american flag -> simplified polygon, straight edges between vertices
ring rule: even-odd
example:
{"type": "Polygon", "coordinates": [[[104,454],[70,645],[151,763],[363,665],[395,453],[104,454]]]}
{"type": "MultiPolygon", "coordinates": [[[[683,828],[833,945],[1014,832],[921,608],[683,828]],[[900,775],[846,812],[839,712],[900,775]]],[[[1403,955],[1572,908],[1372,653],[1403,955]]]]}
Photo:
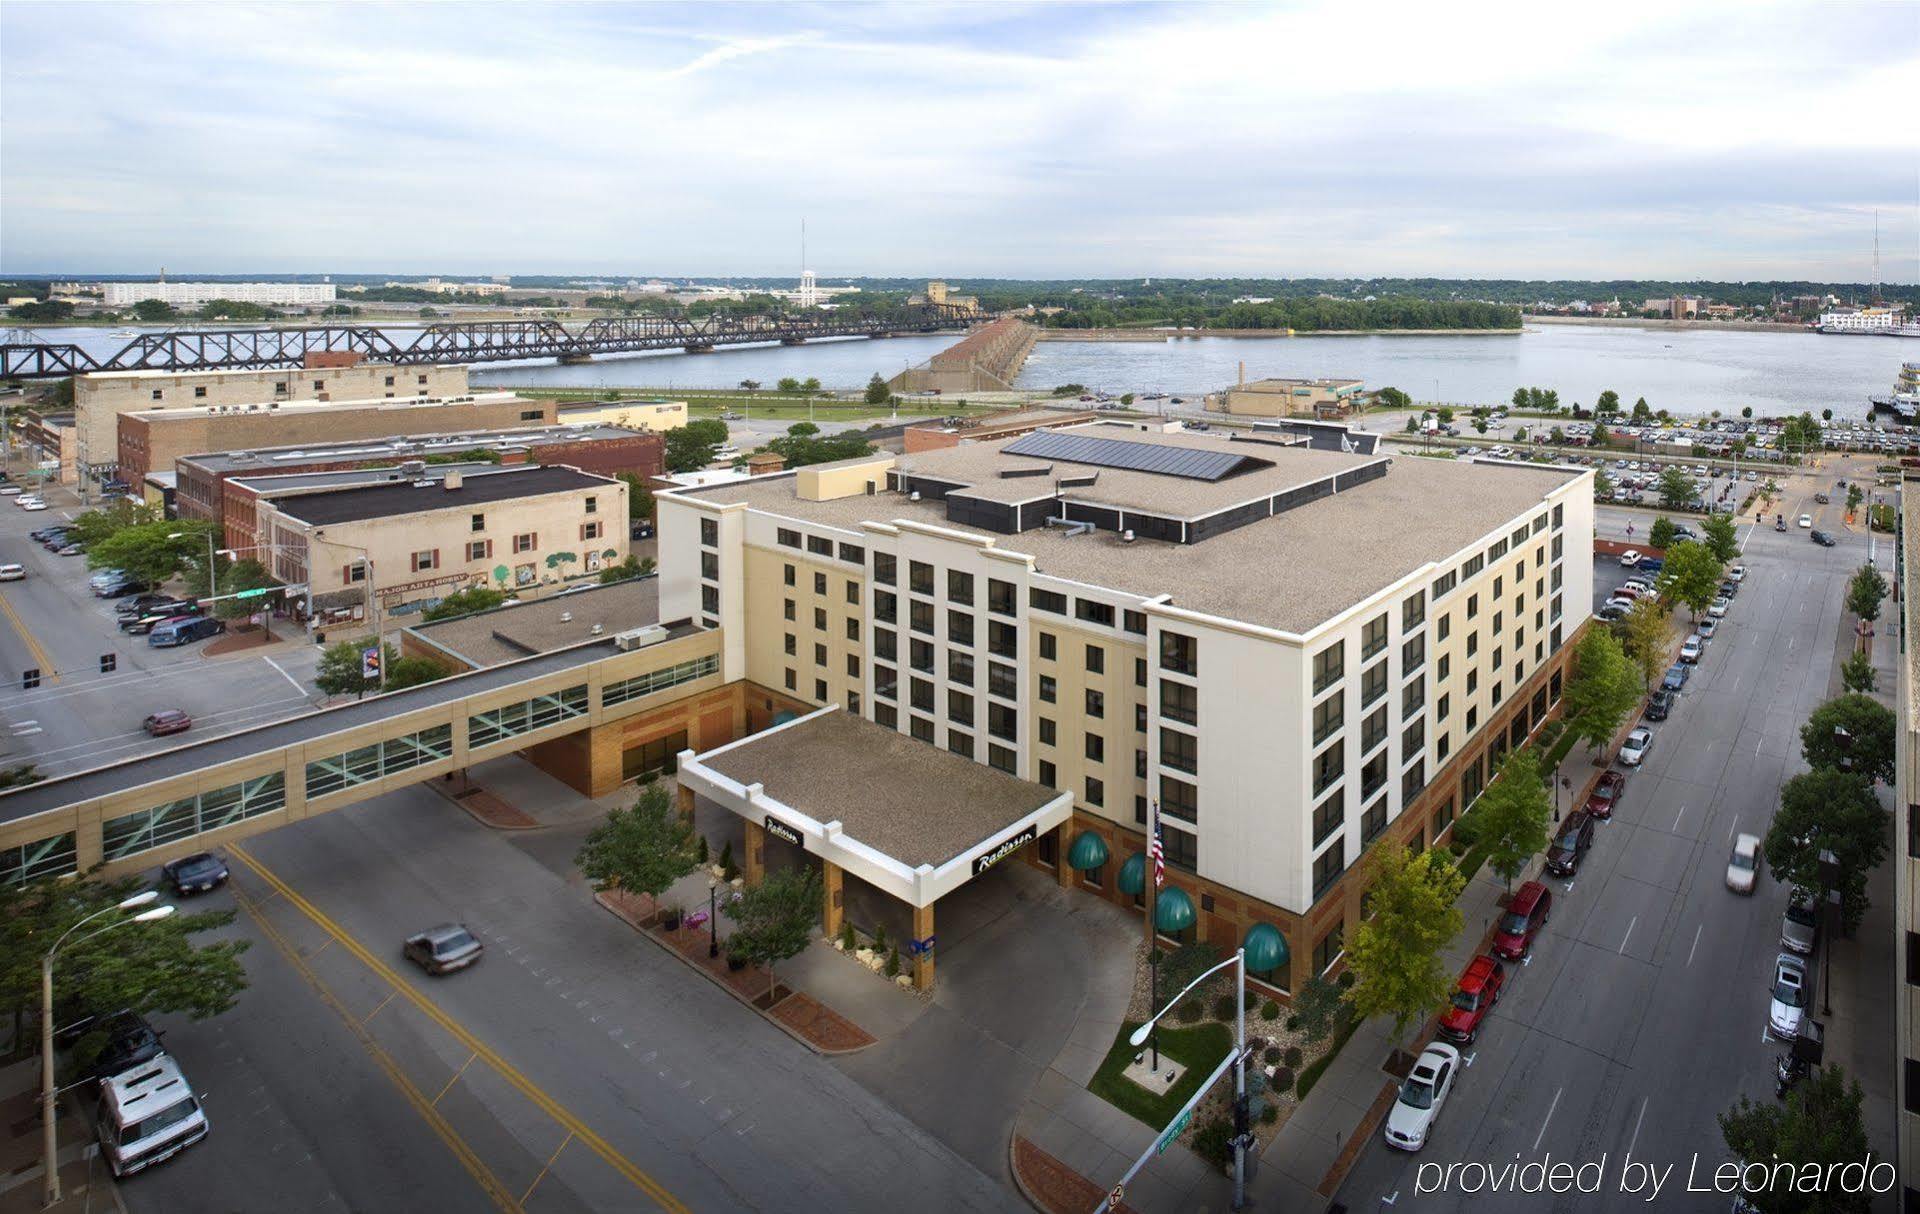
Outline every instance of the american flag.
{"type": "Polygon", "coordinates": [[[1165,883],[1165,869],[1163,845],[1157,800],[1152,802],[1153,818],[1149,844],[1149,855],[1153,870],[1153,884],[1156,889],[1163,887],[1165,883]]]}

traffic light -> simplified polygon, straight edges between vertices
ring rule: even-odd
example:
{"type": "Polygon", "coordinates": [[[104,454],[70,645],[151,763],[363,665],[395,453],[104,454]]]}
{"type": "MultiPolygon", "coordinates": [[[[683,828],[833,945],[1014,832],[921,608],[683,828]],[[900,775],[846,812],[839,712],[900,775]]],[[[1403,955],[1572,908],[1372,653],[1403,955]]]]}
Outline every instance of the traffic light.
{"type": "Polygon", "coordinates": [[[111,653],[100,655],[99,664],[101,674],[109,674],[115,671],[117,663],[117,656],[111,653]]]}
{"type": "Polygon", "coordinates": [[[22,690],[31,690],[39,687],[41,679],[41,672],[39,668],[29,668],[24,670],[21,679],[22,690]]]}

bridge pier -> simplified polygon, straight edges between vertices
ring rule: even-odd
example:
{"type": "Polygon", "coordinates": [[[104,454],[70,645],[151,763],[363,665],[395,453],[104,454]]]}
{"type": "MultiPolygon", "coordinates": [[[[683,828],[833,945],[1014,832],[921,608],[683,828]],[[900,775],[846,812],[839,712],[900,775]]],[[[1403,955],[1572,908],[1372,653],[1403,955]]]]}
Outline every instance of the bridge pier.
{"type": "Polygon", "coordinates": [[[806,342],[805,337],[786,337],[781,340],[782,346],[803,346],[806,342]]]}
{"type": "Polygon", "coordinates": [[[590,363],[593,355],[586,353],[571,353],[562,355],[557,360],[560,365],[576,365],[590,363]]]}
{"type": "Polygon", "coordinates": [[[715,347],[711,344],[692,343],[684,346],[684,352],[691,354],[710,354],[714,352],[715,347]]]}

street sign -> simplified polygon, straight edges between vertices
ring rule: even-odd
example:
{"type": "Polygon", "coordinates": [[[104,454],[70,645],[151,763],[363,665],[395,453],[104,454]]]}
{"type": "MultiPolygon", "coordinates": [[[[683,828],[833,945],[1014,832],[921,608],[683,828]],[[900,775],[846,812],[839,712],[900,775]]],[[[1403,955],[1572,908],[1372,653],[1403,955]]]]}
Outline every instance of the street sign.
{"type": "Polygon", "coordinates": [[[1120,1207],[1124,1199],[1124,1185],[1116,1184],[1107,1197],[1107,1209],[1116,1210],[1120,1207]]]}
{"type": "Polygon", "coordinates": [[[1163,1132],[1156,1144],[1156,1153],[1164,1153],[1168,1146],[1192,1123],[1193,1111],[1189,1108],[1173,1121],[1163,1132]]]}

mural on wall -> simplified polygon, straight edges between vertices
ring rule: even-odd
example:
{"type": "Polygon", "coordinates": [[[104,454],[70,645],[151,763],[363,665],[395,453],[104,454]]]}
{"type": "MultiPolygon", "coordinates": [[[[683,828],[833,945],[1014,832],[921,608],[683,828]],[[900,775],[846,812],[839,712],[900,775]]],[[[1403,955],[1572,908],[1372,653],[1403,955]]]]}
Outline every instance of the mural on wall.
{"type": "Polygon", "coordinates": [[[506,565],[500,565],[495,567],[492,573],[493,579],[501,589],[505,589],[509,584],[512,573],[506,565]]]}

